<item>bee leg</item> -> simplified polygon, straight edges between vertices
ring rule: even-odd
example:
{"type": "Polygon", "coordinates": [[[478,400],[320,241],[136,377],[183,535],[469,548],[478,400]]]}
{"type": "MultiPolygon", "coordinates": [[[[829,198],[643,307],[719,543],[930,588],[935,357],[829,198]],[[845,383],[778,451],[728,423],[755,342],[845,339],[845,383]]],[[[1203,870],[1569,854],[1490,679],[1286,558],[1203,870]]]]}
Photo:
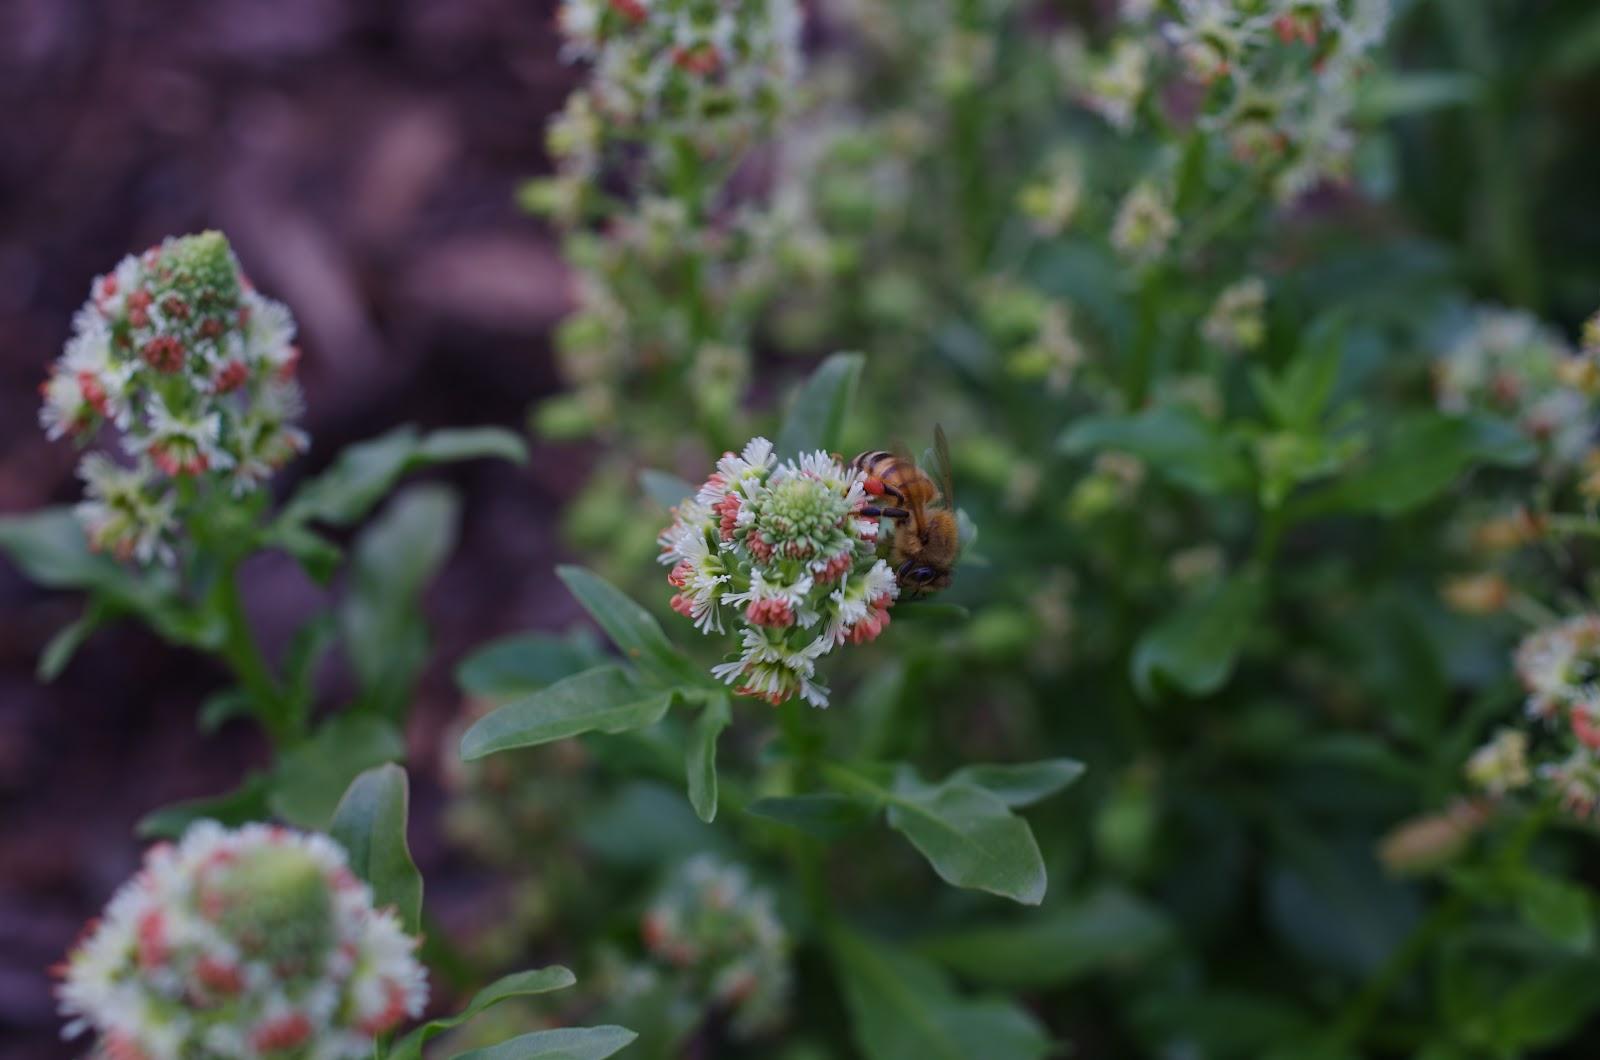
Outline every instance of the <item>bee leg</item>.
{"type": "Polygon", "coordinates": [[[860,514],[869,517],[880,517],[894,519],[906,518],[910,514],[908,510],[902,508],[894,507],[867,506],[860,509],[860,514]]]}

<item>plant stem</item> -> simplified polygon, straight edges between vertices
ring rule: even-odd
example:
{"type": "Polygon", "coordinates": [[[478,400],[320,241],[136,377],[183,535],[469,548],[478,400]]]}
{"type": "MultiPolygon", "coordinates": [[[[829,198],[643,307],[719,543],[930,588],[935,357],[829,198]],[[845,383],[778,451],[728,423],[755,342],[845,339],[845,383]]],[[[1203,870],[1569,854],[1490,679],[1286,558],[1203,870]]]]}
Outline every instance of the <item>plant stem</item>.
{"type": "Polygon", "coordinates": [[[288,713],[287,704],[250,628],[239,589],[237,561],[230,561],[220,572],[215,588],[217,608],[225,627],[221,653],[251,700],[258,718],[266,729],[275,747],[280,748],[298,741],[301,735],[300,726],[288,713]]]}

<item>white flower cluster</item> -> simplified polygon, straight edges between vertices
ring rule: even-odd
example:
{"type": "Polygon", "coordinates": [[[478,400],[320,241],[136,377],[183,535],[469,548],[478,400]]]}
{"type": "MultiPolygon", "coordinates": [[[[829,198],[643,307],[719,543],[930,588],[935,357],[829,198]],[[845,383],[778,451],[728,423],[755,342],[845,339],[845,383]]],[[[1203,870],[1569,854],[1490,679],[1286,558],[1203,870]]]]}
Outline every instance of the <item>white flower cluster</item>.
{"type": "Polygon", "coordinates": [[[1576,357],[1559,335],[1525,312],[1483,307],[1435,366],[1435,389],[1440,408],[1457,414],[1475,408],[1496,412],[1516,420],[1528,435],[1540,443],[1550,464],[1558,470],[1578,466],[1594,447],[1593,398],[1574,376],[1583,373],[1590,362],[1576,357]]]}
{"type": "Polygon", "coordinates": [[[819,708],[828,705],[828,690],[815,680],[816,661],[841,644],[870,642],[886,627],[899,587],[887,563],[878,557],[879,520],[861,513],[868,503],[862,475],[820,450],[779,466],[768,439],[755,438],[738,454],[726,453],[696,495],[675,508],[673,523],[660,535],[661,562],[670,567],[669,582],[677,590],[671,605],[707,634],[724,632],[723,616],[731,611],[740,623],[738,656],[712,670],[740,694],[766,699],[776,706],[797,695],[819,708]]]}
{"type": "Polygon", "coordinates": [[[120,1060],[165,1060],[175,1058],[337,1060],[370,1057],[378,1037],[421,1012],[427,996],[425,973],[412,954],[417,941],[405,933],[393,911],[374,909],[371,891],[350,872],[344,851],[329,838],[257,824],[230,831],[211,821],[193,825],[179,843],[153,846],[140,873],[121,888],[64,965],[59,994],[67,1038],[92,1030],[102,1053],[120,1060]]]}
{"type": "Polygon", "coordinates": [[[1202,334],[1206,341],[1220,350],[1233,354],[1249,352],[1259,347],[1266,338],[1265,310],[1267,294],[1265,282],[1260,277],[1248,277],[1229,286],[1220,293],[1201,326],[1202,334]]]}
{"type": "MultiPolygon", "coordinates": [[[[582,109],[597,112],[602,122],[634,128],[647,124],[675,129],[702,142],[714,142],[711,135],[737,138],[781,109],[799,75],[801,12],[796,0],[564,0],[558,16],[569,56],[591,61],[594,71],[582,109]]],[[[569,103],[569,119],[576,117],[569,103]]]]}
{"type": "Polygon", "coordinates": [[[772,893],[753,886],[745,868],[700,854],[680,866],[644,914],[641,932],[651,955],[691,978],[689,989],[731,1013],[731,1030],[742,1039],[773,1029],[784,1020],[791,986],[790,937],[776,914],[772,893]]]}
{"type": "Polygon", "coordinates": [[[1515,669],[1527,693],[1527,712],[1547,729],[1551,739],[1541,742],[1541,764],[1529,766],[1530,738],[1526,731],[1503,727],[1468,759],[1465,770],[1468,780],[1491,796],[1500,797],[1538,781],[1543,789],[1553,793],[1574,817],[1592,820],[1600,808],[1600,614],[1586,612],[1534,632],[1521,642],[1515,656],[1515,669]]]}
{"type": "Polygon", "coordinates": [[[169,240],[138,255],[127,256],[113,271],[95,279],[89,300],[76,316],[73,334],[42,388],[41,424],[52,439],[67,436],[86,444],[107,426],[118,431],[130,466],[99,452],[86,455],[78,469],[88,495],[77,511],[93,547],[142,563],[169,557],[180,514],[176,480],[222,486],[239,496],[252,491],[309,443],[295,423],[303,405],[294,375],[300,351],[293,344],[295,325],[286,307],[254,292],[222,234],[208,233],[169,240]]]}
{"type": "Polygon", "coordinates": [[[1355,142],[1350,127],[1358,82],[1386,34],[1390,18],[1389,0],[1175,0],[1162,16],[1149,4],[1139,4],[1125,20],[1125,29],[1102,58],[1071,62],[1069,69],[1083,104],[1123,132],[1135,127],[1140,102],[1161,83],[1150,74],[1151,61],[1163,44],[1175,55],[1187,79],[1201,87],[1200,128],[1224,136],[1240,163],[1269,170],[1278,199],[1290,201],[1324,180],[1347,178],[1355,142]]]}

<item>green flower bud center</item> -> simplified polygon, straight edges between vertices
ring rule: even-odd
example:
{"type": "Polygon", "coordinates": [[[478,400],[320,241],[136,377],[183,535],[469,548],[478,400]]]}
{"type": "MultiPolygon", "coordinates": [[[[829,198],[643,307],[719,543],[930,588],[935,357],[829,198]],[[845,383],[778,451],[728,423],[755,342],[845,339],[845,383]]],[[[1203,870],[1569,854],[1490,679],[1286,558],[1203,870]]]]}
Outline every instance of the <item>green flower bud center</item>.
{"type": "Polygon", "coordinates": [[[843,498],[820,480],[805,478],[789,478],[773,488],[757,517],[758,525],[764,536],[773,544],[802,543],[817,547],[830,536],[848,513],[843,498]]]}
{"type": "Polygon", "coordinates": [[[247,955],[267,960],[288,975],[315,973],[334,942],[334,900],[321,867],[307,852],[291,847],[273,847],[250,851],[221,875],[215,889],[224,910],[221,927],[247,955]]]}

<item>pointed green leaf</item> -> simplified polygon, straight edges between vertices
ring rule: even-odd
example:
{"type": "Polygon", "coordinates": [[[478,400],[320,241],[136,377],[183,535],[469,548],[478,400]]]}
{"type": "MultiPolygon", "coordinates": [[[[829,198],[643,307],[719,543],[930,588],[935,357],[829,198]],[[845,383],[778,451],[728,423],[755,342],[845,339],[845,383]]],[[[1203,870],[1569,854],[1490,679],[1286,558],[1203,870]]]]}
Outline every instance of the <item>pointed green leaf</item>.
{"type": "Polygon", "coordinates": [[[675,475],[649,468],[639,471],[640,485],[649,497],[664,508],[671,509],[695,495],[697,487],[675,475]]]}
{"type": "Polygon", "coordinates": [[[496,709],[475,723],[462,737],[460,754],[468,762],[505,749],[534,746],[589,732],[617,733],[656,724],[669,708],[675,693],[642,688],[619,667],[607,665],[576,674],[529,696],[496,709]]]}
{"type": "Polygon", "coordinates": [[[526,457],[525,445],[516,435],[498,428],[444,430],[421,437],[413,426],[403,426],[377,438],[345,448],[331,468],[304,483],[285,506],[271,533],[278,535],[291,532],[286,528],[313,521],[342,526],[359,521],[393,486],[401,476],[434,464],[480,458],[500,458],[522,463],[526,457]]]}
{"type": "Polygon", "coordinates": [[[198,713],[197,722],[202,732],[213,733],[231,719],[249,716],[254,708],[254,701],[242,688],[230,687],[211,694],[203,702],[198,713]]]}
{"type": "Polygon", "coordinates": [[[496,427],[452,428],[433,431],[422,437],[407,465],[409,469],[439,464],[479,459],[498,459],[519,465],[527,463],[528,455],[526,443],[518,434],[496,427]]]}
{"type": "Polygon", "coordinates": [[[865,365],[865,357],[858,353],[836,353],[825,359],[802,386],[780,428],[776,442],[776,452],[784,458],[816,450],[833,451],[840,445],[844,422],[865,365]]]}
{"type": "Polygon", "coordinates": [[[520,972],[505,976],[479,991],[459,1014],[451,1017],[432,1020],[414,1030],[401,1039],[387,1055],[385,1060],[421,1060],[424,1045],[439,1034],[462,1025],[488,1009],[508,999],[539,994],[571,987],[576,981],[571,971],[560,965],[520,972]]]}
{"type": "Polygon", "coordinates": [[[1252,629],[1263,602],[1264,582],[1258,575],[1248,571],[1225,581],[1188,603],[1149,630],[1138,641],[1131,660],[1132,678],[1142,697],[1155,697],[1158,675],[1190,695],[1203,696],[1221,689],[1231,674],[1237,657],[1252,629]]]}
{"type": "Polygon", "coordinates": [[[700,819],[708,823],[714,820],[717,811],[718,793],[716,758],[717,739],[731,721],[731,706],[727,695],[715,695],[708,700],[691,733],[686,762],[688,789],[690,801],[700,819]]]}
{"type": "Polygon", "coordinates": [[[1006,989],[1040,989],[1060,986],[1104,968],[1133,968],[1154,958],[1175,939],[1173,926],[1159,910],[1130,893],[1108,889],[1069,903],[1005,922],[963,928],[929,937],[918,944],[918,950],[956,972],[964,979],[1006,989]]]}
{"type": "Polygon", "coordinates": [[[456,1055],[452,1060],[604,1060],[623,1049],[638,1037],[635,1033],[619,1026],[599,1026],[588,1028],[569,1028],[541,1031],[521,1036],[491,1047],[476,1049],[456,1055]]]}
{"type": "Polygon", "coordinates": [[[409,809],[409,783],[405,770],[391,762],[362,773],[351,784],[335,810],[329,832],[347,851],[352,872],[371,886],[377,906],[394,906],[407,933],[415,934],[420,930],[423,882],[409,850],[407,832],[409,809]]]}
{"type": "Polygon", "coordinates": [[[861,1055],[878,1060],[1038,1060],[1054,1051],[1042,1027],[1026,1010],[1009,1001],[967,999],[956,993],[940,970],[917,956],[838,928],[828,938],[836,972],[852,1021],[852,1032],[861,1055]]]}
{"type": "Polygon", "coordinates": [[[91,635],[105,624],[108,610],[92,599],[80,617],[57,631],[43,649],[38,662],[36,676],[41,683],[52,683],[64,670],[72,658],[91,635]]]}
{"type": "Polygon", "coordinates": [[[388,721],[368,715],[347,712],[336,715],[321,725],[310,740],[286,751],[280,757],[274,773],[270,804],[273,811],[291,824],[323,831],[350,782],[364,770],[405,757],[405,744],[397,728],[388,721]]]}
{"type": "Polygon", "coordinates": [[[909,770],[901,770],[888,803],[888,824],[906,836],[945,881],[957,886],[987,891],[1031,906],[1042,902],[1047,884],[1045,866],[1032,831],[1024,820],[1012,814],[1002,798],[970,783],[951,780],[934,786],[919,782],[909,770]]]}
{"type": "Polygon", "coordinates": [[[557,568],[557,574],[578,601],[600,626],[630,663],[638,667],[642,675],[659,686],[686,684],[712,685],[710,679],[674,648],[655,619],[638,604],[604,579],[582,567],[562,566],[557,568]]]}
{"type": "Polygon", "coordinates": [[[1376,445],[1370,459],[1313,501],[1314,510],[1337,510],[1369,512],[1390,518],[1414,510],[1441,494],[1474,466],[1524,467],[1537,459],[1537,446],[1515,425],[1488,415],[1449,416],[1428,411],[1401,418],[1376,445]]]}
{"type": "Polygon", "coordinates": [[[575,673],[602,664],[606,659],[591,636],[556,636],[546,633],[532,632],[508,636],[485,645],[461,662],[456,671],[457,683],[466,693],[503,702],[531,694],[575,673]]]}
{"type": "Polygon", "coordinates": [[[1029,806],[1065,788],[1080,778],[1086,769],[1082,762],[1067,757],[1019,764],[981,764],[964,767],[950,776],[950,782],[966,782],[991,792],[1012,808],[1029,806]]]}
{"type": "Polygon", "coordinates": [[[359,538],[354,549],[350,588],[339,611],[344,646],[361,687],[359,706],[398,720],[409,707],[414,683],[428,657],[428,635],[421,611],[421,597],[455,545],[460,505],[453,491],[443,486],[431,484],[412,487],[399,495],[359,538]]]}
{"type": "Polygon", "coordinates": [[[1237,491],[1249,485],[1251,472],[1237,445],[1191,409],[1157,405],[1132,415],[1095,416],[1078,421],[1062,435],[1058,443],[1060,450],[1073,456],[1111,449],[1128,453],[1146,462],[1152,471],[1185,488],[1212,495],[1237,491]]]}

